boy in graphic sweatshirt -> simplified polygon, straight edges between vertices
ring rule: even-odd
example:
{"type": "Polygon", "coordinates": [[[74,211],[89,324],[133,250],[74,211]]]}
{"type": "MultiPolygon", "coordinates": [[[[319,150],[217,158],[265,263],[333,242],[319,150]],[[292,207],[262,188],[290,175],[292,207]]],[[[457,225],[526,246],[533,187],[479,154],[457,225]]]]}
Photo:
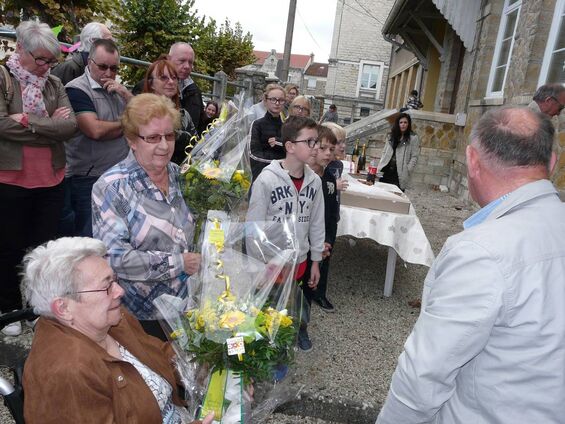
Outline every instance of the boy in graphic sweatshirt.
{"type": "MultiPolygon", "coordinates": [[[[320,275],[319,264],[322,259],[325,237],[324,202],[321,179],[306,165],[311,156],[315,156],[318,145],[318,137],[317,124],[312,119],[303,117],[292,117],[285,122],[281,130],[281,136],[286,152],[285,159],[272,161],[260,174],[253,184],[246,221],[272,221],[281,223],[292,216],[296,217],[296,235],[299,248],[298,263],[295,279],[311,289],[316,289],[320,275]],[[312,263],[311,268],[307,273],[307,258],[309,252],[312,263]],[[309,281],[302,281],[306,274],[309,281]]],[[[298,340],[299,347],[306,352],[313,349],[307,331],[306,318],[301,323],[298,340]]]]}

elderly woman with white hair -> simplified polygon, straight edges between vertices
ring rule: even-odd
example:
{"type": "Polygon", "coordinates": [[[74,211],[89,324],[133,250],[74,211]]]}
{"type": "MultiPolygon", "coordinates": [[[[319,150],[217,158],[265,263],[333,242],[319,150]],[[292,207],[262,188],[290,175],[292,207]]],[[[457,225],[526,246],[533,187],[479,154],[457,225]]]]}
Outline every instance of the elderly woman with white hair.
{"type": "MultiPolygon", "coordinates": [[[[50,75],[50,69],[56,63],[60,53],[59,43],[48,25],[33,21],[25,21],[16,28],[17,42],[15,51],[0,70],[0,219],[3,225],[0,235],[0,267],[2,274],[0,281],[0,313],[22,308],[19,284],[18,267],[26,250],[55,237],[64,196],[62,181],[65,173],[65,141],[69,140],[76,130],[76,120],[64,88],[59,79],[50,75]]],[[[17,322],[6,327],[1,332],[13,336],[21,334],[21,324],[17,322]]]]}
{"type": "MultiPolygon", "coordinates": [[[[103,242],[91,238],[69,237],[52,241],[36,248],[24,258],[24,283],[27,300],[40,317],[37,323],[30,353],[25,365],[23,381],[25,395],[24,412],[26,424],[73,423],[166,423],[177,424],[189,422],[188,413],[178,393],[178,382],[172,363],[174,352],[169,344],[146,334],[134,317],[121,307],[123,292],[105,258],[107,251],[103,242]]],[[[213,417],[209,416],[202,422],[210,423],[213,417]]]]}
{"type": "Polygon", "coordinates": [[[89,52],[93,42],[98,39],[112,39],[112,34],[105,24],[97,22],[89,22],[82,30],[80,36],[80,45],[77,52],[71,53],[64,62],[56,66],[52,72],[55,76],[59,77],[64,85],[65,85],[72,80],[84,74],[85,68],[88,64],[89,52]]]}

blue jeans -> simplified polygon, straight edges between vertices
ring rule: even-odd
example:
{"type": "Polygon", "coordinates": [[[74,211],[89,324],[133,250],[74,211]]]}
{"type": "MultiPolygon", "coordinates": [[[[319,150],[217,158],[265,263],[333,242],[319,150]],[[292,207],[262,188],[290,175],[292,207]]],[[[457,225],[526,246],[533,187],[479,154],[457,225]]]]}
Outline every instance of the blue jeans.
{"type": "Polygon", "coordinates": [[[91,197],[92,187],[99,177],[95,176],[71,176],[65,178],[65,201],[59,225],[59,236],[79,236],[92,237],[92,218],[91,197]]]}

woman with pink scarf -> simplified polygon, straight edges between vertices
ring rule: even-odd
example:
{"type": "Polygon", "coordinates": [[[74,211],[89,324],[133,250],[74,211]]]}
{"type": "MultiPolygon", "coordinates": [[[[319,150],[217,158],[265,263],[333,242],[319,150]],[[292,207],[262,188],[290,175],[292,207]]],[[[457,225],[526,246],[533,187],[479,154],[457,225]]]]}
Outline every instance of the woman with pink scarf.
{"type": "MultiPolygon", "coordinates": [[[[31,21],[21,23],[16,29],[17,41],[16,49],[0,72],[0,222],[2,226],[0,233],[0,312],[5,313],[22,307],[19,285],[18,267],[26,250],[55,237],[64,195],[62,184],[65,171],[65,142],[71,137],[77,128],[74,114],[62,84],[58,78],[50,75],[50,69],[57,63],[60,52],[59,43],[48,25],[31,21]]],[[[21,323],[17,322],[6,327],[1,331],[7,335],[14,336],[21,333],[21,323]]]]}

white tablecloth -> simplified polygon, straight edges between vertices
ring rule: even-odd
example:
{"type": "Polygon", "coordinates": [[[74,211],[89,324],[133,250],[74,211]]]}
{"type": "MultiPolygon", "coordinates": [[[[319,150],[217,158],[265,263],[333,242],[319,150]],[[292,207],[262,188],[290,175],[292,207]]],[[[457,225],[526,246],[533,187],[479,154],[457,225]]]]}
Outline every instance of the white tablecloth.
{"type": "MultiPolygon", "coordinates": [[[[434,259],[433,251],[412,205],[410,205],[410,214],[400,214],[341,205],[340,214],[341,216],[336,235],[349,235],[359,238],[370,238],[382,245],[392,247],[405,262],[430,266],[434,259]]],[[[358,187],[360,183],[345,173],[343,177],[348,179],[350,183],[349,190],[367,190],[368,186],[358,187]]],[[[375,190],[393,191],[398,190],[394,185],[378,183],[370,189],[375,190]]]]}

